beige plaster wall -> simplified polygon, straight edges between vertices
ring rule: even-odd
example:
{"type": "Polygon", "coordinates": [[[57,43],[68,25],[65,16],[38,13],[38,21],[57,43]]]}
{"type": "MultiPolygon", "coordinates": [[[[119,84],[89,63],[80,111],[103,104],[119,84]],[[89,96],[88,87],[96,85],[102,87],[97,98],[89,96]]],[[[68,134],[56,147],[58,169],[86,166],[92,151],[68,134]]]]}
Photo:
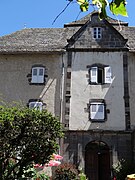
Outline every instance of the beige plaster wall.
{"type": "Polygon", "coordinates": [[[63,55],[56,55],[58,54],[53,55],[33,54],[34,55],[22,54],[14,55],[0,55],[0,98],[4,100],[6,102],[11,103],[14,101],[23,103],[25,105],[28,103],[29,99],[37,99],[41,98],[46,105],[47,105],[47,109],[53,113],[54,114],[60,116],[60,96],[61,78],[62,56],[63,55]],[[32,66],[37,64],[41,64],[47,68],[47,72],[48,78],[46,79],[47,81],[45,85],[30,85],[28,81],[27,75],[32,72],[31,71],[32,66]]]}
{"type": "Polygon", "coordinates": [[[125,130],[125,117],[124,102],[123,95],[124,97],[123,72],[123,54],[119,52],[100,52],[98,53],[94,52],[76,52],[76,53],[72,55],[72,65],[71,88],[71,99],[70,112],[69,129],[72,130],[83,130],[94,129],[115,130],[125,130]],[[112,70],[112,84],[98,85],[89,85],[87,75],[88,77],[88,68],[85,66],[94,64],[96,63],[100,63],[102,64],[111,66],[112,70]],[[111,113],[107,113],[107,121],[106,121],[102,123],[92,123],[89,119],[89,113],[87,110],[87,103],[88,105],[90,99],[104,99],[106,103],[106,107],[110,112],[111,113]]]}

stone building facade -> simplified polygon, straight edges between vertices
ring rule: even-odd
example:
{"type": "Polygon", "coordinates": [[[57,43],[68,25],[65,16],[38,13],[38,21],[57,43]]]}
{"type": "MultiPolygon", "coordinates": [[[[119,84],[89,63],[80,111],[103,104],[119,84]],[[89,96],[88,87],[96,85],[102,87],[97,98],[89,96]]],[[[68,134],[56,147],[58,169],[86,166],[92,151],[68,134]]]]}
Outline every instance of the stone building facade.
{"type": "Polygon", "coordinates": [[[0,37],[0,94],[1,98],[8,103],[15,101],[20,102],[31,107],[37,105],[41,108],[46,108],[59,118],[65,129],[65,138],[60,141],[60,152],[63,157],[65,162],[71,162],[84,170],[88,178],[94,180],[109,180],[113,175],[112,166],[122,159],[130,160],[131,161],[135,159],[134,153],[135,145],[134,135],[135,123],[134,115],[135,103],[135,76],[134,72],[135,68],[135,27],[128,27],[128,23],[120,22],[110,18],[106,20],[99,21],[97,11],[79,20],[65,25],[64,28],[46,29],[26,29],[19,31],[7,36],[0,37]]]}

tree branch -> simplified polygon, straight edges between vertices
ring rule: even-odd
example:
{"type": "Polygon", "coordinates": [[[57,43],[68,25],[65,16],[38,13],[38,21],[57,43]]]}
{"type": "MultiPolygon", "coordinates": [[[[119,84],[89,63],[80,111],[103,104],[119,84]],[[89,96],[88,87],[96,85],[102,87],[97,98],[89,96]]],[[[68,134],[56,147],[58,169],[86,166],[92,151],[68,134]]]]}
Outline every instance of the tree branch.
{"type": "Polygon", "coordinates": [[[59,17],[67,8],[71,3],[73,1],[70,1],[62,11],[57,15],[52,24],[53,25],[59,17]]]}

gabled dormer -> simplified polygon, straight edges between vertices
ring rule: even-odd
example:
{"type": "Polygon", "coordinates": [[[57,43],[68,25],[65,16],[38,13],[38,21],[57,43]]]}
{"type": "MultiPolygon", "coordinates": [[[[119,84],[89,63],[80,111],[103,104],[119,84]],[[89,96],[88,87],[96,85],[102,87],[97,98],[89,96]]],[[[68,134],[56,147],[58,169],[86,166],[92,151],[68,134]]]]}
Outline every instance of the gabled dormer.
{"type": "MultiPolygon", "coordinates": [[[[112,24],[112,21],[110,24],[109,19],[107,20],[100,20],[97,12],[95,12],[90,15],[86,17],[89,17],[87,21],[79,21],[82,23],[79,23],[80,27],[78,31],[68,40],[68,43],[67,48],[70,49],[75,48],[73,49],[83,50],[87,50],[87,51],[95,49],[105,50],[106,49],[116,49],[120,50],[124,49],[125,51],[127,39],[124,38],[116,29],[112,24]]],[[[78,23],[74,24],[73,23],[69,25],[66,26],[78,26],[78,23]]]]}

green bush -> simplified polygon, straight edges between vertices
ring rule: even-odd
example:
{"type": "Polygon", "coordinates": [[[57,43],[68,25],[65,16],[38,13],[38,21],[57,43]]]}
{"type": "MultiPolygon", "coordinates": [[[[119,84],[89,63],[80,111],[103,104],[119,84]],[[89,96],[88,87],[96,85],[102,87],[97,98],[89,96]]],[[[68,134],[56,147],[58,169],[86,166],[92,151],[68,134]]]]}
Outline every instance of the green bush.
{"type": "Polygon", "coordinates": [[[113,172],[117,180],[123,180],[128,176],[126,175],[133,174],[135,173],[135,163],[131,162],[132,161],[127,161],[123,159],[121,159],[117,164],[113,165],[113,172]]]}
{"type": "Polygon", "coordinates": [[[79,180],[87,180],[86,176],[82,171],[79,175],[79,180]]]}
{"type": "Polygon", "coordinates": [[[55,180],[77,180],[78,178],[78,172],[76,168],[73,164],[67,163],[65,163],[60,165],[56,168],[55,173],[55,180]]]}
{"type": "Polygon", "coordinates": [[[27,179],[31,179],[32,178],[34,180],[39,180],[37,179],[42,180],[49,180],[49,176],[43,172],[42,173],[40,172],[39,174],[38,170],[37,170],[33,167],[30,168],[26,171],[24,173],[21,179],[20,177],[19,180],[23,179],[22,180],[29,178],[27,179]]]}

